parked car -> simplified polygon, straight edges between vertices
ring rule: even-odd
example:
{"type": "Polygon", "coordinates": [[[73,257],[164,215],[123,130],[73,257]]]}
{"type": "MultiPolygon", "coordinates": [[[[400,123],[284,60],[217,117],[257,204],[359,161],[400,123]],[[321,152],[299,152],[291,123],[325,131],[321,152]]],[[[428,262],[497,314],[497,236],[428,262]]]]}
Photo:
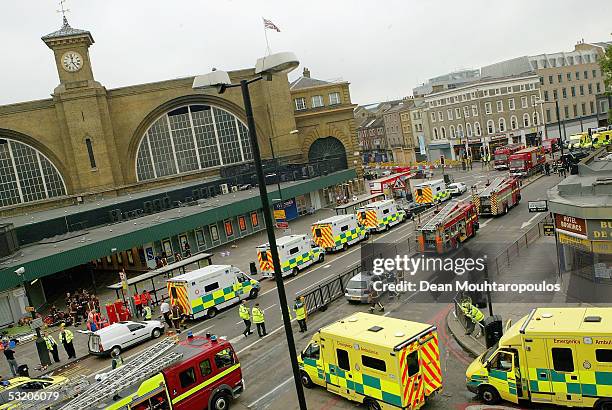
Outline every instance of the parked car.
{"type": "MultiPolygon", "coordinates": [[[[349,303],[367,303],[369,292],[372,282],[380,280],[386,281],[385,278],[378,275],[363,273],[358,273],[349,280],[345,289],[345,297],[349,303]]],[[[381,294],[385,292],[381,292],[381,294]]]]}
{"type": "Polygon", "coordinates": [[[405,201],[399,204],[401,209],[403,209],[406,214],[407,219],[408,218],[412,218],[413,215],[417,215],[422,212],[423,212],[428,208],[427,204],[422,204],[411,201],[409,202],[405,202],[405,201]]]}
{"type": "Polygon", "coordinates": [[[449,190],[452,196],[459,196],[467,191],[467,185],[461,182],[454,182],[456,183],[451,183],[446,186],[449,190]]]}
{"type": "Polygon", "coordinates": [[[150,339],[154,339],[160,337],[164,331],[164,326],[161,321],[154,320],[149,321],[122,321],[90,333],[88,343],[88,349],[91,354],[100,356],[107,355],[111,355],[111,353],[119,353],[130,347],[144,342],[150,339]]]}

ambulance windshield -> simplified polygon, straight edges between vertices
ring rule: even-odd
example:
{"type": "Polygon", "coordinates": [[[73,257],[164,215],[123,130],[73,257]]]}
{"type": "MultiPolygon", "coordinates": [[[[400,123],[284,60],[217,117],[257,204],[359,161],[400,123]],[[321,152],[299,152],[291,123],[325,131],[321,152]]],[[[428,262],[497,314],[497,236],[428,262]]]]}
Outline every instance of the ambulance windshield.
{"type": "Polygon", "coordinates": [[[499,343],[497,343],[491,347],[485,352],[481,358],[481,362],[484,363],[491,357],[494,352],[496,352],[499,346],[499,343]]]}

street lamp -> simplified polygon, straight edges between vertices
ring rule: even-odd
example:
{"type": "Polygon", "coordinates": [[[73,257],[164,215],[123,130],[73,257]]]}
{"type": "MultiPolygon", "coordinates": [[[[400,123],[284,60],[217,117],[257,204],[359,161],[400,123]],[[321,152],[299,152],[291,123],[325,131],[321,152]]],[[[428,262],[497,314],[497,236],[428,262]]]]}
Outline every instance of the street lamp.
{"type": "Polygon", "coordinates": [[[249,79],[242,79],[239,84],[232,84],[227,72],[218,70],[204,75],[196,76],[193,82],[193,89],[201,89],[216,88],[219,93],[223,93],[227,88],[240,87],[243,99],[247,121],[248,131],[252,148],[267,234],[270,247],[279,299],[288,346],[296,391],[300,409],[306,410],[307,408],[299,370],[295,345],[291,325],[291,319],[288,307],[274,230],[274,228],[262,165],[249,89],[249,84],[265,79],[271,81],[274,74],[288,73],[298,67],[299,62],[294,54],[290,52],[283,52],[270,55],[257,60],[255,68],[256,77],[249,79]]]}
{"type": "MultiPolygon", "coordinates": [[[[40,327],[36,327],[36,335],[37,337],[35,342],[41,366],[47,366],[51,365],[51,361],[49,356],[49,352],[46,343],[41,334],[40,327]]],[[[15,270],[15,274],[21,279],[24,292],[27,298],[28,306],[31,310],[31,316],[33,320],[36,319],[36,312],[35,310],[29,294],[26,288],[25,269],[23,266],[15,270]]]]}
{"type": "MultiPolygon", "coordinates": [[[[285,134],[279,136],[273,137],[269,137],[269,141],[272,159],[275,165],[275,170],[277,183],[277,187],[279,198],[275,200],[282,202],[282,196],[280,183],[279,166],[279,160],[275,157],[274,146],[272,140],[284,136],[285,134]]],[[[285,135],[293,135],[299,133],[299,130],[295,129],[285,135]]]]}
{"type": "MultiPolygon", "coordinates": [[[[561,125],[561,121],[559,108],[558,101],[555,99],[554,101],[556,112],[559,133],[560,149],[561,158],[563,158],[564,154],[563,148],[564,144],[564,139],[562,135],[561,125]]],[[[551,101],[543,101],[540,99],[536,101],[536,104],[542,104],[540,105],[549,104],[553,104],[553,102],[551,101]]],[[[554,154],[553,157],[554,159],[554,154]]]]}

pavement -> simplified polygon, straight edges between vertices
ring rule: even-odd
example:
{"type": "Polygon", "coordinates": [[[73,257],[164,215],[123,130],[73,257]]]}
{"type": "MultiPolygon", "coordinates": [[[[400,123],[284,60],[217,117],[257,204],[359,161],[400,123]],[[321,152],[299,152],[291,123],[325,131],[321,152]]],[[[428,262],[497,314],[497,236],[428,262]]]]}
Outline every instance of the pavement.
{"type": "MultiPolygon", "coordinates": [[[[264,280],[257,301],[265,312],[268,335],[260,340],[255,334],[246,338],[242,335],[243,327],[235,307],[226,308],[214,318],[190,322],[188,326],[194,334],[199,335],[209,332],[226,337],[233,345],[240,359],[247,390],[232,407],[247,409],[298,409],[288,356],[287,343],[282,324],[277,290],[274,281],[264,280]]],[[[433,324],[438,326],[445,387],[445,391],[428,404],[428,409],[465,408],[479,404],[465,388],[465,369],[472,359],[448,332],[446,322],[453,305],[447,302],[418,302],[414,295],[407,292],[397,300],[384,300],[386,307],[384,315],[433,324]]],[[[524,187],[522,202],[505,217],[488,219],[482,224],[477,236],[465,243],[475,251],[494,242],[494,248],[502,250],[519,238],[536,223],[527,210],[527,200],[536,198],[559,181],[557,177],[543,177],[524,187]]],[[[325,279],[347,271],[351,267],[358,265],[361,259],[360,246],[355,246],[344,252],[327,255],[324,263],[313,266],[292,278],[286,278],[284,282],[288,300],[325,279]]],[[[311,335],[319,328],[357,311],[367,311],[367,306],[350,304],[340,299],[330,304],[326,312],[315,312],[308,317],[309,332],[297,333],[297,324],[292,324],[298,351],[307,345],[311,335]]],[[[54,373],[75,377],[87,377],[107,370],[110,363],[108,359],[86,356],[86,339],[78,339],[75,343],[79,360],[63,368],[54,368],[54,373]]],[[[214,263],[231,263],[248,270],[248,262],[254,258],[254,246],[267,241],[262,233],[237,242],[237,249],[230,246],[215,250],[214,263]],[[222,251],[230,251],[228,256],[220,256],[222,251]]],[[[393,243],[399,252],[409,252],[415,237],[415,224],[409,221],[372,238],[372,242],[393,243]]],[[[354,409],[354,404],[317,387],[305,392],[310,409],[354,409]]],[[[450,170],[456,180],[473,185],[504,174],[500,172],[483,170],[475,168],[469,172],[450,170]]],[[[294,232],[308,232],[311,221],[333,214],[333,210],[323,210],[289,224],[294,232]]],[[[31,344],[17,347],[16,358],[19,362],[36,363],[36,355],[31,344]]],[[[123,356],[126,361],[154,342],[146,342],[125,352],[123,356]]],[[[0,360],[0,374],[9,374],[5,360],[0,360]]]]}

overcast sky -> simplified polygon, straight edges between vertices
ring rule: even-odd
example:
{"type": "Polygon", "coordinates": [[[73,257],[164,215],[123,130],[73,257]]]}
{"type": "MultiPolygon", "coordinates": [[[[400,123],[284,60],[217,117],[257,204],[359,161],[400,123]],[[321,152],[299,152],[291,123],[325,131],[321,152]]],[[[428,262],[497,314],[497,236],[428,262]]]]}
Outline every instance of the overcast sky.
{"type": "MultiPolygon", "coordinates": [[[[96,43],[90,49],[95,78],[109,89],[117,87],[206,73],[213,67],[228,70],[251,67],[266,50],[262,16],[272,20],[282,32],[267,32],[273,52],[290,50],[297,54],[302,65],[290,78],[301,74],[303,67],[309,67],[312,77],[328,80],[342,79],[350,82],[353,103],[363,104],[410,95],[413,87],[432,77],[462,68],[475,68],[504,59],[525,55],[572,50],[575,43],[583,37],[586,42],[612,40],[612,1],[526,0],[499,1],[483,0],[381,0],[377,1],[325,0],[293,1],[283,0],[174,0],[66,0],[71,27],[90,30],[96,43]]],[[[39,38],[61,27],[57,0],[3,0],[0,15],[0,105],[48,97],[59,82],[51,52],[39,38]]]]}

